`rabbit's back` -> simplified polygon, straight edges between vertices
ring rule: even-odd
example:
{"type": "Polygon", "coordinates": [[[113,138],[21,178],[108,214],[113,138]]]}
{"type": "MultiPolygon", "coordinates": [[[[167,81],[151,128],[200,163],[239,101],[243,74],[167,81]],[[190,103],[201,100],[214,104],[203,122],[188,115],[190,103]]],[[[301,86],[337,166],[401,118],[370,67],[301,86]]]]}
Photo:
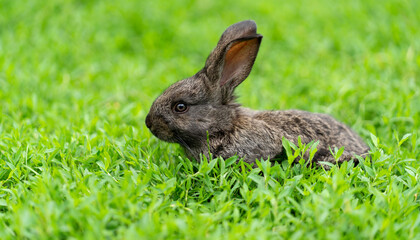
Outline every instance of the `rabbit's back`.
{"type": "Polygon", "coordinates": [[[313,140],[320,141],[318,148],[325,149],[344,146],[347,152],[360,155],[367,152],[368,148],[361,138],[351,129],[346,125],[338,121],[327,114],[313,113],[300,110],[286,110],[282,111],[263,111],[259,112],[254,115],[255,119],[264,121],[278,131],[277,136],[283,137],[297,144],[297,137],[300,136],[303,142],[307,143],[313,140]]]}

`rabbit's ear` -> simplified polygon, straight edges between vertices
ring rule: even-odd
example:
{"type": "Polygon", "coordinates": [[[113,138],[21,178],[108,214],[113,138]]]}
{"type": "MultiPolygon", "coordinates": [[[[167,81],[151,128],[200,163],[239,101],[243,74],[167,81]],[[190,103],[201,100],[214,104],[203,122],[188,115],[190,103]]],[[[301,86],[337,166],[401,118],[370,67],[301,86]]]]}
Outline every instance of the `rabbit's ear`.
{"type": "Polygon", "coordinates": [[[256,24],[252,21],[243,21],[230,26],[223,34],[216,47],[210,55],[206,62],[206,66],[205,67],[208,78],[212,82],[228,88],[232,91],[237,86],[249,75],[257,55],[262,37],[262,36],[256,33],[256,24]]]}

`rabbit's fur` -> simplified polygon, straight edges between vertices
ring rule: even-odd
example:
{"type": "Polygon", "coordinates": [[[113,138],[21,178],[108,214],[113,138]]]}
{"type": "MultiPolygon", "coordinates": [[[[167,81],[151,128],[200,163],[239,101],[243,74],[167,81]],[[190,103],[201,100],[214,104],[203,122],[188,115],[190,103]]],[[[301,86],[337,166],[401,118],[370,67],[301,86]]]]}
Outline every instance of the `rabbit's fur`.
{"type": "Polygon", "coordinates": [[[200,160],[200,154],[209,155],[209,149],[213,156],[220,156],[227,158],[236,155],[251,163],[258,159],[275,158],[283,153],[282,136],[296,144],[299,135],[303,143],[308,143],[313,140],[319,140],[318,150],[313,161],[319,161],[336,162],[328,149],[345,146],[345,150],[339,161],[352,160],[355,154],[362,155],[367,153],[368,147],[357,134],[344,124],[327,115],[296,110],[276,111],[257,111],[242,107],[235,101],[234,90],[249,74],[253,65],[258,52],[262,36],[256,33],[256,24],[252,21],[243,21],[230,26],[222,35],[216,47],[209,56],[203,69],[191,77],[177,82],[172,85],[160,96],[155,100],[146,119],[146,124],[153,134],[162,140],[180,144],[189,156],[200,160]]]}

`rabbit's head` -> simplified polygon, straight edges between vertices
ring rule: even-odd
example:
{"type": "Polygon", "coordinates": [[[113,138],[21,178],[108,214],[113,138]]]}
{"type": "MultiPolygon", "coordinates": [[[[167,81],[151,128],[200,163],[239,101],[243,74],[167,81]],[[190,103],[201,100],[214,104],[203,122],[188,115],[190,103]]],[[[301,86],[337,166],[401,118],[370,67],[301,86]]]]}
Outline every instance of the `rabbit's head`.
{"type": "Polygon", "coordinates": [[[149,113],[146,118],[146,124],[153,134],[162,140],[170,142],[175,142],[185,146],[192,147],[205,141],[207,133],[214,134],[229,131],[235,118],[236,110],[239,105],[234,102],[235,98],[233,94],[234,89],[249,75],[258,52],[262,36],[256,33],[256,24],[252,21],[243,21],[230,26],[222,35],[216,47],[209,56],[203,69],[191,77],[177,82],[164,91],[162,95],[157,98],[152,105],[149,113]]]}

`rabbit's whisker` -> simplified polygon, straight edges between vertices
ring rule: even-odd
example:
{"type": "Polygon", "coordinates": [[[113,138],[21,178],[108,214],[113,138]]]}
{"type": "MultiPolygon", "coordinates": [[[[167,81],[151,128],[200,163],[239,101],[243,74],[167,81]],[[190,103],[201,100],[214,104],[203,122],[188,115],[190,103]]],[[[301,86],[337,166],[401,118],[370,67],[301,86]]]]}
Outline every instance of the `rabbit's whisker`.
{"type": "Polygon", "coordinates": [[[175,134],[175,139],[184,147],[190,152],[192,152],[192,150],[186,142],[181,138],[176,135],[175,134]]]}

